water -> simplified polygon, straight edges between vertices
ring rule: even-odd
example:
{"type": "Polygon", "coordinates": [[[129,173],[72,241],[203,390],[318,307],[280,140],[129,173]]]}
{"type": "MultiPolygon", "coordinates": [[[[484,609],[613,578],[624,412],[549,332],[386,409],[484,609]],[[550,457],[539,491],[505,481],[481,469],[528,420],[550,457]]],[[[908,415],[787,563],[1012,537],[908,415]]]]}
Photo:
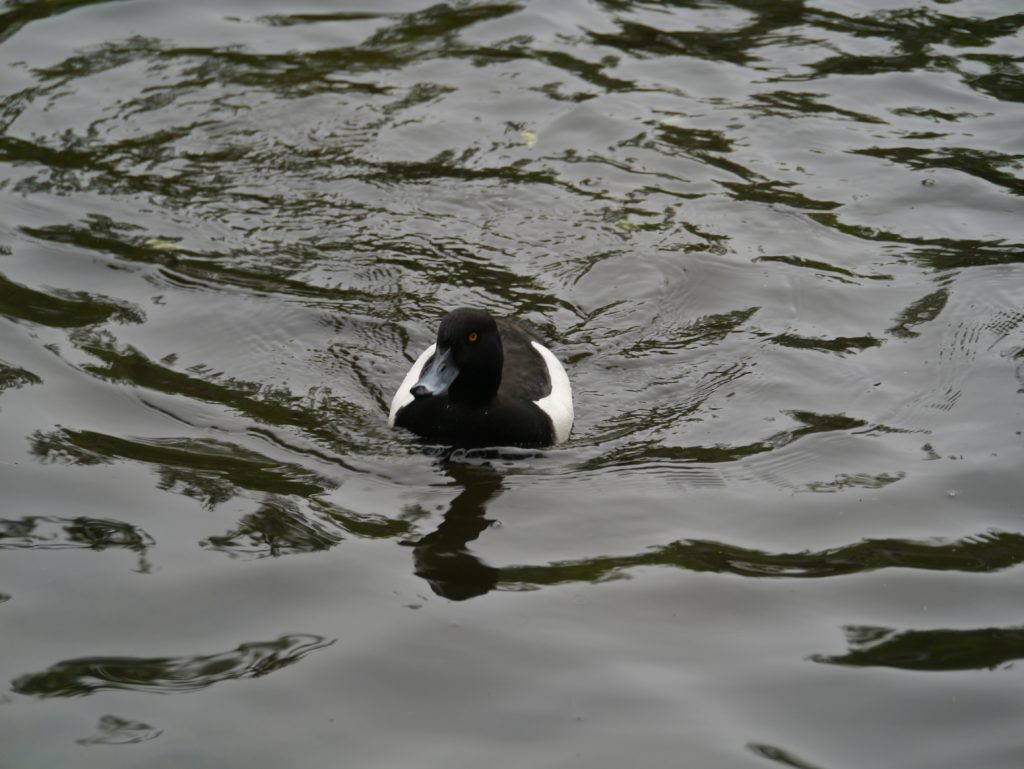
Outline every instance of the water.
{"type": "Polygon", "coordinates": [[[0,763],[3,767],[476,767],[485,762],[530,767],[1018,767],[1024,764],[1020,579],[1024,550],[1021,474],[1024,457],[1024,17],[1017,2],[364,3],[6,2],[0,16],[0,593],[0,763]],[[543,330],[574,381],[577,422],[568,446],[541,452],[469,452],[441,458],[385,425],[392,392],[447,310],[462,304],[525,317],[543,330]]]}

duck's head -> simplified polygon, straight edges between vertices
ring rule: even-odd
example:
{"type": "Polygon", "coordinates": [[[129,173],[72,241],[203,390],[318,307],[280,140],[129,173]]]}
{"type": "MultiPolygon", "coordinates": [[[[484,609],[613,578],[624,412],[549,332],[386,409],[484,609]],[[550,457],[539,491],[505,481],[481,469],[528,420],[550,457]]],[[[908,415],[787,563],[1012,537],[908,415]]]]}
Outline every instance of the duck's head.
{"type": "Polygon", "coordinates": [[[493,398],[501,382],[504,355],[501,338],[494,318],[483,310],[460,308],[449,313],[439,325],[435,353],[410,391],[416,399],[447,394],[452,402],[474,403],[486,402],[493,398]]]}

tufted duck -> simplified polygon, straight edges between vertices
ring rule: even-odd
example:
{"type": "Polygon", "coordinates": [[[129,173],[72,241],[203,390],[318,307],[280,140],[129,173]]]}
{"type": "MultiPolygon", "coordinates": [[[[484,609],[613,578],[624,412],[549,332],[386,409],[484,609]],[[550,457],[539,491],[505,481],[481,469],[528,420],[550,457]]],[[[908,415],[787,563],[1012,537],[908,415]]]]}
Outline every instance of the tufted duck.
{"type": "Polygon", "coordinates": [[[449,313],[440,324],[436,341],[419,356],[393,397],[388,424],[407,428],[428,441],[460,447],[505,446],[541,446],[565,442],[573,423],[572,393],[567,374],[557,358],[523,326],[511,320],[493,317],[483,310],[460,308],[449,313]]]}

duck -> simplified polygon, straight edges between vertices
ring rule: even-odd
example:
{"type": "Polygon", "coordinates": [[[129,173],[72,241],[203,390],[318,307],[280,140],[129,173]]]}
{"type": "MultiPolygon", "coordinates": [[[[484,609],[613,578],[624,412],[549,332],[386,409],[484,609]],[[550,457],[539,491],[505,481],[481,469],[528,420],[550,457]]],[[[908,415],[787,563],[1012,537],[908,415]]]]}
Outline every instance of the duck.
{"type": "Polygon", "coordinates": [[[428,442],[460,448],[509,446],[540,447],[562,444],[569,438],[574,418],[572,391],[568,376],[560,361],[525,325],[512,319],[493,316],[485,310],[465,307],[452,310],[441,320],[435,341],[419,355],[392,398],[388,425],[409,430],[428,442]]]}

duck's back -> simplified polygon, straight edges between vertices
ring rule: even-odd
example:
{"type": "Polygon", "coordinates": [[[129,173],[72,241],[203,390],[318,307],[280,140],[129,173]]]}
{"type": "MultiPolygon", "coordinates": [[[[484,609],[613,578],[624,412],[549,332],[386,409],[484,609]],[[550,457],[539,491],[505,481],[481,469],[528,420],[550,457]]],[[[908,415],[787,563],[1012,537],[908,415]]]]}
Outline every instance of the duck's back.
{"type": "Polygon", "coordinates": [[[501,337],[504,354],[503,374],[498,393],[499,398],[511,401],[537,401],[549,395],[551,391],[551,382],[546,361],[532,343],[542,344],[535,330],[527,324],[505,318],[496,318],[501,337]]]}

